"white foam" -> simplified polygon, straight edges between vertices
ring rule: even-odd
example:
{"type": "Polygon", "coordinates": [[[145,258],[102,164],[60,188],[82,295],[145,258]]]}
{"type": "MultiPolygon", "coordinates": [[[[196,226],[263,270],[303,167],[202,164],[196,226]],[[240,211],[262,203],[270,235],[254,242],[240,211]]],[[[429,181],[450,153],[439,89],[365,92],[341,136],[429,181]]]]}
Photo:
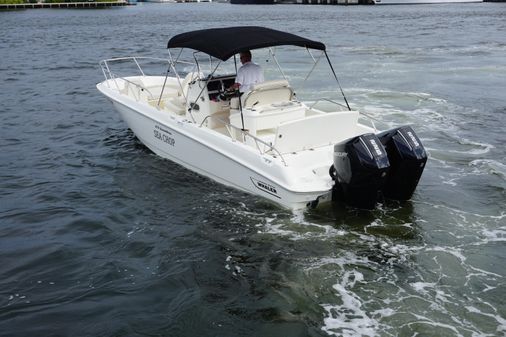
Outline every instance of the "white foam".
{"type": "Polygon", "coordinates": [[[338,236],[342,236],[346,234],[347,231],[339,230],[329,225],[322,225],[305,220],[303,211],[299,210],[294,210],[292,216],[289,221],[275,218],[265,218],[263,223],[258,224],[257,227],[263,228],[257,233],[266,233],[289,237],[292,240],[301,240],[313,238],[318,238],[326,240],[338,236]],[[298,224],[301,228],[288,228],[298,224]]]}
{"type": "MultiPolygon", "coordinates": [[[[477,214],[443,205],[436,205],[420,202],[435,211],[449,213],[465,242],[455,242],[439,246],[422,242],[419,246],[409,246],[397,243],[402,241],[379,235],[369,235],[366,230],[340,230],[335,228],[330,221],[308,220],[304,212],[283,213],[279,216],[275,214],[250,213],[242,210],[237,213],[258,220],[254,231],[282,236],[292,240],[303,240],[326,241],[338,236],[346,235],[352,245],[356,244],[361,247],[327,257],[303,261],[310,264],[305,270],[316,269],[331,264],[315,273],[332,271],[326,279],[336,283],[326,289],[331,291],[331,299],[319,300],[323,309],[323,322],[322,331],[332,336],[369,336],[388,335],[388,330],[395,328],[391,323],[392,319],[381,320],[402,311],[403,301],[410,297],[420,299],[427,310],[422,312],[426,317],[411,318],[407,324],[426,324],[428,329],[432,326],[438,330],[448,329],[447,334],[458,336],[486,336],[473,319],[468,320],[459,314],[455,315],[452,308],[456,306],[463,308],[479,300],[473,292],[464,299],[455,295],[453,285],[447,285],[426,276],[424,269],[419,270],[414,257],[417,252],[429,253],[439,266],[440,277],[444,277],[446,259],[436,260],[443,255],[462,265],[458,272],[465,271],[462,282],[457,282],[465,287],[470,279],[485,282],[480,293],[496,289],[501,277],[497,274],[475,268],[467,261],[466,248],[469,243],[471,234],[483,242],[506,241],[506,227],[501,225],[506,217],[506,211],[499,214],[477,214]],[[374,296],[373,289],[376,283],[383,283],[394,291],[381,300],[374,296]],[[417,278],[406,279],[392,268],[392,264],[414,271],[417,278]],[[373,257],[375,252],[386,258],[379,261],[373,257]],[[337,281],[332,281],[335,275],[340,275],[337,281]]],[[[380,210],[380,215],[369,221],[365,228],[388,226],[388,214],[380,210]]],[[[225,268],[233,275],[242,274],[242,270],[233,260],[232,256],[226,256],[225,268]]],[[[487,314],[497,320],[499,334],[506,331],[503,317],[487,308],[487,314]]],[[[477,161],[473,164],[478,167],[484,163],[477,161]]],[[[429,222],[418,218],[415,223],[429,222]]],[[[414,226],[407,221],[403,226],[414,226]]],[[[452,238],[456,237],[451,231],[452,238]]]]}
{"type": "Polygon", "coordinates": [[[466,308],[469,312],[481,315],[492,318],[497,321],[498,325],[497,330],[497,332],[506,332],[506,319],[500,316],[501,315],[486,313],[472,306],[466,306],[466,308]]]}
{"type": "MultiPolygon", "coordinates": [[[[505,51],[506,45],[495,42],[485,42],[478,45],[458,45],[452,46],[446,45],[443,47],[434,47],[429,50],[433,52],[438,52],[445,55],[452,53],[458,52],[459,53],[466,54],[474,52],[500,52],[505,51]]],[[[498,68],[498,66],[493,66],[494,70],[498,68]]],[[[424,52],[428,51],[425,48],[423,51],[424,52]]],[[[469,66],[465,68],[470,68],[469,66]]],[[[462,69],[461,67],[457,69],[462,69]]]]}
{"type": "Polygon", "coordinates": [[[482,230],[481,233],[486,239],[486,242],[506,242],[506,228],[501,228],[497,229],[490,229],[492,230],[486,229],[482,230]]]}
{"type": "Polygon", "coordinates": [[[466,257],[462,254],[461,249],[450,247],[442,247],[436,246],[438,247],[427,248],[426,251],[435,251],[444,252],[452,255],[459,259],[462,262],[460,263],[464,263],[466,261],[466,257]]]}
{"type": "Polygon", "coordinates": [[[324,237],[329,237],[342,236],[346,234],[346,231],[342,230],[339,230],[329,225],[322,225],[315,223],[306,221],[304,216],[304,212],[300,210],[296,211],[294,211],[294,214],[291,220],[294,223],[306,226],[317,228],[324,231],[322,233],[324,237]]]}
{"type": "Polygon", "coordinates": [[[392,316],[397,313],[396,311],[390,308],[384,308],[372,312],[372,316],[378,317],[381,318],[388,317],[392,316]]]}
{"type": "Polygon", "coordinates": [[[471,266],[468,265],[468,268],[474,271],[479,272],[477,273],[470,273],[465,277],[468,279],[472,276],[481,276],[486,275],[491,276],[495,278],[501,278],[501,275],[478,268],[471,266]]]}
{"type": "Polygon", "coordinates": [[[460,178],[446,179],[442,176],[440,176],[441,182],[441,183],[452,186],[456,186],[459,185],[455,182],[460,178]]]}
{"type": "Polygon", "coordinates": [[[447,324],[436,322],[432,320],[427,317],[417,314],[413,313],[413,314],[418,320],[419,321],[412,322],[408,324],[408,325],[416,323],[419,324],[427,324],[427,325],[440,327],[448,329],[454,332],[456,336],[463,336],[454,326],[447,324]]]}
{"type": "Polygon", "coordinates": [[[258,231],[258,233],[263,233],[273,234],[281,236],[287,236],[298,237],[296,233],[292,231],[283,229],[284,224],[282,223],[274,223],[275,219],[266,218],[265,223],[261,224],[258,224],[263,227],[263,232],[262,231],[258,231]]]}
{"type": "Polygon", "coordinates": [[[225,269],[230,270],[231,270],[231,268],[229,264],[232,260],[232,256],[227,256],[226,260],[224,260],[228,263],[225,264],[225,269]]]}
{"type": "Polygon", "coordinates": [[[342,303],[341,305],[336,305],[326,304],[322,306],[328,314],[324,319],[324,325],[321,329],[331,335],[348,337],[359,336],[376,336],[379,325],[378,321],[370,317],[362,308],[362,303],[359,297],[351,290],[357,282],[363,282],[364,279],[363,274],[355,270],[345,272],[340,283],[334,285],[333,288],[337,293],[342,303]]]}
{"type": "Polygon", "coordinates": [[[501,214],[497,215],[491,215],[475,213],[455,208],[450,207],[442,204],[428,204],[430,205],[436,209],[443,209],[447,211],[451,212],[465,220],[467,216],[470,216],[483,219],[491,219],[500,221],[501,220],[505,218],[506,218],[506,212],[501,212],[501,214]]]}
{"type": "Polygon", "coordinates": [[[476,147],[466,151],[462,150],[463,151],[456,150],[446,149],[446,152],[449,153],[468,154],[473,155],[482,155],[487,153],[491,151],[490,150],[495,148],[496,147],[491,144],[478,142],[463,138],[461,138],[457,141],[462,145],[468,145],[476,147]]]}
{"type": "Polygon", "coordinates": [[[311,270],[319,268],[326,265],[333,264],[338,266],[344,270],[345,265],[357,265],[370,266],[375,263],[370,261],[367,257],[360,257],[350,252],[345,252],[344,256],[336,257],[326,257],[316,260],[311,261],[311,265],[306,268],[306,270],[311,270]]]}
{"type": "Polygon", "coordinates": [[[410,283],[410,286],[416,291],[424,295],[426,295],[429,293],[427,289],[428,288],[433,288],[435,287],[435,283],[421,282],[412,282],[414,283],[410,283]]]}
{"type": "Polygon", "coordinates": [[[478,160],[473,160],[469,165],[474,167],[477,168],[478,172],[481,173],[494,174],[504,179],[506,179],[506,165],[502,163],[495,160],[487,159],[476,159],[478,160]]]}

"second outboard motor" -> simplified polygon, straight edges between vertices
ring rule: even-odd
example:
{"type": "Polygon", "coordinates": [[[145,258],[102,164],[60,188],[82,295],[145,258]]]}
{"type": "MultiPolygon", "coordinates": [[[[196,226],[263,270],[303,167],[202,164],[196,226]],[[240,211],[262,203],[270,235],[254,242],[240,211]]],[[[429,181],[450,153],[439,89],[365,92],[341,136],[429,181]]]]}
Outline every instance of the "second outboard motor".
{"type": "Polygon", "coordinates": [[[378,192],[382,187],[386,177],[389,166],[389,161],[385,149],[375,134],[365,134],[348,140],[334,146],[334,164],[330,169],[330,174],[335,182],[332,195],[333,200],[340,199],[355,207],[369,209],[374,208],[377,200],[378,192]]]}
{"type": "Polygon", "coordinates": [[[398,200],[406,200],[410,199],[418,183],[421,176],[427,160],[427,154],[421,142],[413,130],[410,126],[404,126],[381,133],[378,136],[387,152],[390,165],[390,169],[383,189],[383,193],[385,197],[398,200]]]}

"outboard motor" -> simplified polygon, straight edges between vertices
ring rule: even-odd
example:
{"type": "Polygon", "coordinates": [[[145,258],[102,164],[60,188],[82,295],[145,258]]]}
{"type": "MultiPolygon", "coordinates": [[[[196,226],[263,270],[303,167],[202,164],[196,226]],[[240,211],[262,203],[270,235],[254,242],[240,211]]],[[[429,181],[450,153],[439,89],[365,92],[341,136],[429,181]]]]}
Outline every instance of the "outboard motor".
{"type": "Polygon", "coordinates": [[[421,142],[413,130],[410,126],[404,126],[381,133],[378,136],[386,150],[390,164],[390,167],[385,184],[382,190],[385,197],[398,200],[406,200],[410,199],[418,183],[424,169],[427,159],[427,154],[421,142]]]}
{"type": "Polygon", "coordinates": [[[332,193],[332,200],[342,200],[355,207],[369,209],[374,208],[377,200],[378,192],[383,185],[386,177],[389,166],[389,161],[385,149],[375,134],[364,134],[335,145],[334,148],[334,164],[330,169],[330,174],[335,182],[332,193]]]}

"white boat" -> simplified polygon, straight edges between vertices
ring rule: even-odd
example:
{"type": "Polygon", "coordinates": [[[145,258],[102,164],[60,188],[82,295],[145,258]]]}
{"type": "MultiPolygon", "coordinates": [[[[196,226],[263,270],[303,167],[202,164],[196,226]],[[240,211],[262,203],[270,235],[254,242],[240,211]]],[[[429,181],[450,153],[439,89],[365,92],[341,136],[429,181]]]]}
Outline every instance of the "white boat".
{"type": "Polygon", "coordinates": [[[484,1],[482,0],[372,0],[374,4],[394,5],[398,5],[421,4],[434,4],[455,3],[480,3],[484,1]]]}
{"type": "MultiPolygon", "coordinates": [[[[284,45],[306,48],[314,63],[311,73],[321,59],[329,63],[329,74],[333,75],[342,93],[324,44],[291,34],[262,27],[228,27],[188,32],[173,37],[168,43],[169,59],[164,61],[164,72],[158,76],[147,76],[141,63],[160,59],[132,57],[104,60],[100,63],[106,80],[96,85],[98,90],[110,100],[139,140],[159,156],[172,160],[188,169],[228,186],[263,197],[282,206],[293,209],[312,207],[333,200],[344,201],[361,208],[375,208],[379,192],[388,198],[406,200],[410,198],[420,178],[427,159],[424,148],[412,129],[408,126],[380,133],[371,122],[362,123],[359,112],[351,109],[343,93],[344,105],[330,100],[321,99],[309,104],[297,100],[292,87],[286,79],[268,81],[258,84],[239,98],[225,95],[225,89],[235,82],[236,71],[221,73],[217,70],[228,60],[237,60],[235,55],[242,51],[284,45]],[[194,62],[183,62],[180,58],[184,50],[194,51],[194,55],[206,54],[211,63],[209,73],[204,73],[201,59],[195,55],[194,62]],[[113,71],[113,65],[129,62],[137,69],[137,74],[120,76],[113,71]],[[332,103],[333,109],[327,112],[316,108],[323,101],[332,103]],[[178,73],[177,66],[185,67],[185,74],[178,73]]],[[[279,64],[272,51],[271,56],[279,64]]]]}

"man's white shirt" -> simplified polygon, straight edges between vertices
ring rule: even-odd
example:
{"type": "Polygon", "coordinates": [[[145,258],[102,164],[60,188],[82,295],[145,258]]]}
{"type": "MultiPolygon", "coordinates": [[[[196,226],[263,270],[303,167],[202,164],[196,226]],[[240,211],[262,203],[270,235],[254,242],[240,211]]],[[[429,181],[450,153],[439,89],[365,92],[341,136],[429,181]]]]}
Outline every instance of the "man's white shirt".
{"type": "Polygon", "coordinates": [[[241,85],[239,91],[243,93],[250,90],[255,84],[264,82],[264,78],[262,70],[260,66],[252,62],[247,62],[240,67],[237,73],[236,83],[240,83],[241,85]]]}

